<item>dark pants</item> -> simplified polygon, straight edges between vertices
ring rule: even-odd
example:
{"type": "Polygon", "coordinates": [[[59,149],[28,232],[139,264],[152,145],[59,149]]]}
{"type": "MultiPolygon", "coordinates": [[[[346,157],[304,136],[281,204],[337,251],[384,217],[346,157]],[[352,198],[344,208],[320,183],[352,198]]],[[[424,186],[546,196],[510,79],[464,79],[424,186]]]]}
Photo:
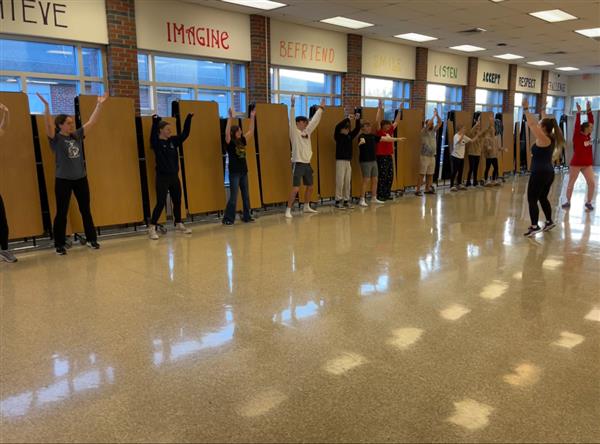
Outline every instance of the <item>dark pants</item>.
{"type": "Polygon", "coordinates": [[[238,189],[242,192],[243,214],[242,221],[249,221],[251,217],[250,210],[251,212],[250,204],[248,178],[247,173],[230,173],[229,179],[230,181],[230,195],[225,211],[223,221],[235,222],[235,220],[237,201],[238,189]]]}
{"type": "Polygon", "coordinates": [[[473,155],[469,155],[469,169],[467,177],[467,186],[470,186],[471,182],[474,186],[478,184],[477,175],[479,166],[480,156],[473,155]]]}
{"type": "Polygon", "coordinates": [[[493,174],[491,179],[495,182],[498,178],[498,171],[499,167],[498,164],[498,159],[496,158],[486,158],[486,165],[484,177],[485,181],[489,178],[488,174],[489,174],[490,167],[493,167],[493,174]]]}
{"type": "Polygon", "coordinates": [[[174,222],[178,223],[182,222],[181,215],[181,202],[182,196],[181,185],[179,179],[178,174],[167,175],[161,174],[157,174],[156,179],[156,190],[157,202],[151,217],[151,224],[156,226],[161,214],[166,205],[167,193],[169,193],[173,204],[174,222]]]}
{"type": "Polygon", "coordinates": [[[552,222],[552,209],[548,197],[549,192],[554,179],[554,171],[546,171],[544,172],[532,172],[529,180],[527,193],[531,223],[532,226],[538,226],[539,214],[538,202],[540,203],[547,222],[552,222]]]}
{"type": "Polygon", "coordinates": [[[452,161],[451,166],[451,187],[462,184],[462,178],[464,163],[464,159],[458,158],[454,156],[450,156],[452,161]]]}
{"type": "Polygon", "coordinates": [[[393,155],[385,155],[383,156],[377,156],[378,177],[377,192],[377,198],[381,200],[390,198],[394,175],[393,166],[393,155]]]}
{"type": "Polygon", "coordinates": [[[4,204],[2,197],[0,194],[0,250],[8,250],[8,241],[9,231],[4,204]]]}
{"type": "Polygon", "coordinates": [[[90,195],[87,177],[75,180],[55,178],[56,214],[53,227],[54,241],[56,247],[63,247],[65,244],[67,217],[70,201],[72,191],[77,201],[82,218],[87,242],[95,242],[97,239],[97,234],[94,225],[90,207],[90,195]]]}

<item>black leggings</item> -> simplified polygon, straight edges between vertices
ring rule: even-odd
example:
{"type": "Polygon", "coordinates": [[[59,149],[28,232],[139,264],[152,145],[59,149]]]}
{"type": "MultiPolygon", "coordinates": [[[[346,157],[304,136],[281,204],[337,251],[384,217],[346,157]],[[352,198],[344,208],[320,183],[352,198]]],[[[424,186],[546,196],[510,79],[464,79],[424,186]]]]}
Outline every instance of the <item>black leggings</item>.
{"type": "Polygon", "coordinates": [[[452,162],[451,165],[451,187],[462,184],[462,178],[464,163],[464,159],[458,158],[454,156],[450,156],[452,162]]]}
{"type": "Polygon", "coordinates": [[[467,176],[467,185],[471,184],[471,181],[474,187],[478,184],[477,178],[478,170],[479,166],[480,156],[473,155],[469,155],[469,170],[467,176]]]}
{"type": "Polygon", "coordinates": [[[531,223],[532,226],[538,226],[539,214],[538,202],[540,203],[547,222],[552,222],[552,209],[548,197],[549,192],[554,179],[554,171],[548,171],[546,172],[532,172],[529,180],[527,193],[531,223]]]}
{"type": "Polygon", "coordinates": [[[383,156],[377,156],[378,177],[377,192],[377,197],[380,199],[389,199],[391,196],[391,190],[393,182],[393,178],[394,173],[393,166],[393,155],[385,155],[383,156]]]}
{"type": "Polygon", "coordinates": [[[3,200],[0,194],[0,250],[8,250],[8,243],[9,229],[4,205],[3,200]]]}
{"type": "Polygon", "coordinates": [[[67,217],[72,191],[76,198],[83,221],[86,238],[87,242],[95,242],[97,238],[90,207],[90,195],[87,177],[75,180],[55,178],[55,189],[56,205],[57,209],[53,227],[54,241],[56,247],[64,247],[66,240],[66,235],[67,217]]]}
{"type": "Polygon", "coordinates": [[[179,223],[182,222],[181,215],[181,202],[182,196],[181,185],[179,179],[178,174],[168,175],[157,174],[156,179],[156,190],[157,202],[152,214],[151,221],[151,225],[157,225],[158,220],[166,204],[167,193],[169,193],[172,201],[175,223],[179,223]]]}
{"type": "Polygon", "coordinates": [[[499,168],[498,163],[498,159],[496,158],[486,158],[486,166],[485,170],[484,179],[487,180],[489,176],[488,175],[491,167],[493,166],[493,171],[492,180],[495,181],[498,179],[498,170],[499,168]]]}

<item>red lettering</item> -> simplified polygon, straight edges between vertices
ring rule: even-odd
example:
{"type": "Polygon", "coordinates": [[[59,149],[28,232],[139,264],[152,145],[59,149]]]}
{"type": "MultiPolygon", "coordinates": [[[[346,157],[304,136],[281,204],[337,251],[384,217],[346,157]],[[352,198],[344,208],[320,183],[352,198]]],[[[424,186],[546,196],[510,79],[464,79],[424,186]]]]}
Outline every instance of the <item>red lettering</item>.
{"type": "Polygon", "coordinates": [[[295,42],[294,49],[294,58],[298,59],[298,55],[300,51],[300,44],[299,42],[295,42]]]}
{"type": "Polygon", "coordinates": [[[181,37],[181,44],[185,44],[184,24],[179,26],[178,25],[174,23],[173,26],[174,42],[177,43],[179,34],[181,37]]]}
{"type": "Polygon", "coordinates": [[[228,43],[225,42],[228,40],[229,36],[228,32],[226,32],[226,31],[221,33],[221,45],[224,49],[228,50],[230,47],[228,43]]]}
{"type": "Polygon", "coordinates": [[[286,57],[291,57],[292,48],[293,44],[292,42],[288,42],[286,50],[286,57]]]}
{"type": "Polygon", "coordinates": [[[285,58],[286,56],[286,42],[282,40],[280,42],[280,57],[285,58]]]}
{"type": "Polygon", "coordinates": [[[333,65],[335,58],[335,51],[332,47],[329,52],[329,63],[332,63],[333,65]]]}
{"type": "Polygon", "coordinates": [[[167,22],[167,28],[168,38],[168,42],[171,42],[171,23],[169,22],[167,22]]]}
{"type": "Polygon", "coordinates": [[[204,35],[205,28],[197,28],[196,33],[196,39],[197,41],[200,46],[206,46],[206,39],[204,35]]]}
{"type": "Polygon", "coordinates": [[[316,49],[315,61],[321,61],[322,59],[322,48],[319,46],[317,46],[316,49]]]}
{"type": "Polygon", "coordinates": [[[212,41],[211,43],[211,47],[215,47],[215,46],[220,49],[220,31],[212,29],[211,32],[211,37],[212,41]]]}
{"type": "Polygon", "coordinates": [[[302,59],[305,60],[306,58],[306,54],[308,47],[308,45],[306,44],[302,44],[302,59]]]}
{"type": "Polygon", "coordinates": [[[310,58],[311,62],[313,60],[314,52],[314,45],[311,45],[311,52],[310,58]]]}
{"type": "Polygon", "coordinates": [[[192,45],[196,45],[196,40],[195,35],[196,37],[195,29],[196,28],[192,26],[192,27],[186,29],[187,38],[188,40],[188,44],[192,45]]]}

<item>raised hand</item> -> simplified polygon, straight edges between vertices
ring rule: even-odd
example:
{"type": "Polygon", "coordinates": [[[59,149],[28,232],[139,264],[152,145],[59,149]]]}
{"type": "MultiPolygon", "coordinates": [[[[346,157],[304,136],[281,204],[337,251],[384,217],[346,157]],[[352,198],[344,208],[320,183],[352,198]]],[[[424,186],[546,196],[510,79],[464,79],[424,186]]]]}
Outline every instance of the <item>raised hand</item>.
{"type": "Polygon", "coordinates": [[[581,106],[577,101],[576,104],[576,108],[578,113],[582,112],[581,111],[581,106]]]}
{"type": "Polygon", "coordinates": [[[47,100],[46,100],[39,92],[35,94],[38,96],[38,97],[46,107],[49,107],[49,104],[47,100]]]}
{"type": "Polygon", "coordinates": [[[592,110],[591,102],[589,101],[587,101],[586,104],[586,108],[587,112],[591,112],[592,110]]]}
{"type": "Polygon", "coordinates": [[[295,95],[292,94],[290,101],[291,103],[291,107],[295,107],[295,95]]]}
{"type": "Polygon", "coordinates": [[[384,104],[383,99],[378,99],[378,108],[382,109],[384,108],[384,104]]]}
{"type": "Polygon", "coordinates": [[[108,91],[107,93],[106,91],[102,96],[98,96],[97,101],[98,104],[102,104],[108,99],[109,95],[108,91]]]}
{"type": "Polygon", "coordinates": [[[229,118],[233,118],[234,116],[234,112],[233,107],[230,107],[228,111],[228,114],[229,118]]]}
{"type": "Polygon", "coordinates": [[[522,101],[522,106],[526,112],[529,108],[529,106],[528,99],[524,97],[522,101]]]}
{"type": "Polygon", "coordinates": [[[355,115],[353,114],[349,114],[347,117],[348,119],[352,121],[355,120],[355,115]]]}
{"type": "Polygon", "coordinates": [[[355,120],[358,121],[361,119],[360,113],[355,113],[354,116],[355,120]]]}
{"type": "Polygon", "coordinates": [[[250,114],[250,118],[254,119],[256,115],[256,109],[253,109],[250,114]]]}
{"type": "Polygon", "coordinates": [[[325,107],[326,103],[326,99],[324,98],[322,98],[320,102],[320,107],[323,108],[325,107]]]}

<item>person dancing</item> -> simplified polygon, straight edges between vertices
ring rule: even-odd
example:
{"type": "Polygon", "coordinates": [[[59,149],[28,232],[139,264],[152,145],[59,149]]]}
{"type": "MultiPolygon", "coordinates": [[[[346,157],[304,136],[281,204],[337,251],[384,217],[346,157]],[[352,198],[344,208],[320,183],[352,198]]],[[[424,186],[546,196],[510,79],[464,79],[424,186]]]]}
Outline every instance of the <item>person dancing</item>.
{"type": "MultiPolygon", "coordinates": [[[[9,263],[13,263],[17,262],[17,257],[8,249],[9,231],[7,217],[2,197],[0,194],[0,259],[9,263]]],[[[4,136],[5,131],[9,124],[9,110],[4,104],[0,103],[0,137],[4,136]]]]}

